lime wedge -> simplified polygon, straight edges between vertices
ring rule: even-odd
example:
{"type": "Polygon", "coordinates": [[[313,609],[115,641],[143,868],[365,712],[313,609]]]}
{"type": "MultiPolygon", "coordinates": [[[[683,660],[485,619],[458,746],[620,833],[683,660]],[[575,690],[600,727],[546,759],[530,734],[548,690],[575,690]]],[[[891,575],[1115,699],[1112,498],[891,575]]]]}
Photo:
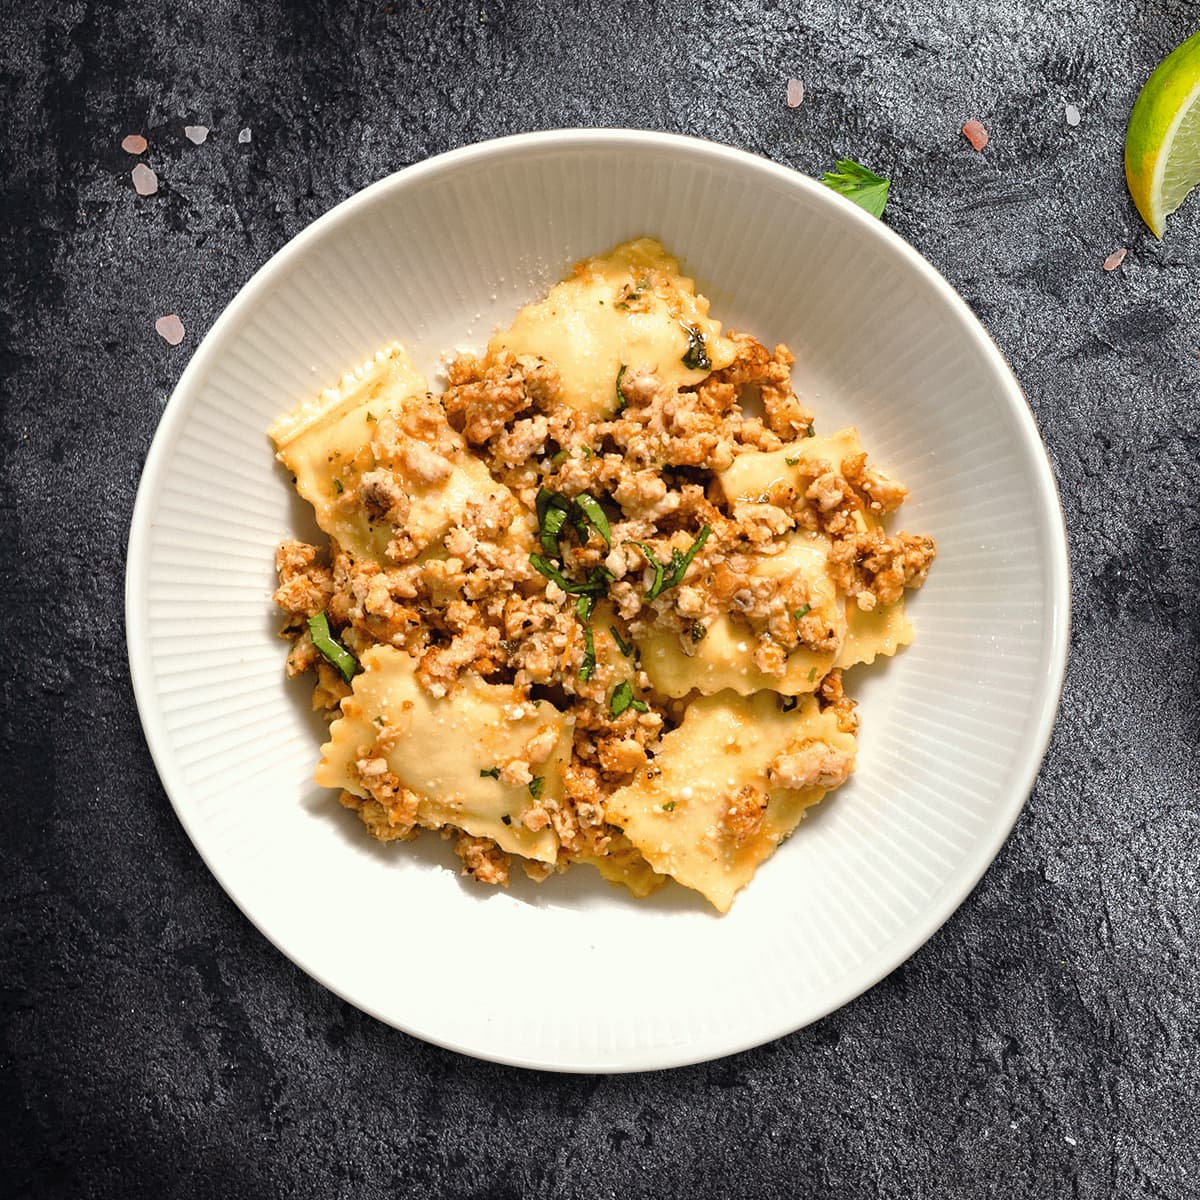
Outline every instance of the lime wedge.
{"type": "Polygon", "coordinates": [[[1166,219],[1200,182],[1200,33],[1196,33],[1164,59],[1153,72],[1138,97],[1131,112],[1125,142],[1125,169],[1129,190],[1139,212],[1156,237],[1162,238],[1166,219]]]}

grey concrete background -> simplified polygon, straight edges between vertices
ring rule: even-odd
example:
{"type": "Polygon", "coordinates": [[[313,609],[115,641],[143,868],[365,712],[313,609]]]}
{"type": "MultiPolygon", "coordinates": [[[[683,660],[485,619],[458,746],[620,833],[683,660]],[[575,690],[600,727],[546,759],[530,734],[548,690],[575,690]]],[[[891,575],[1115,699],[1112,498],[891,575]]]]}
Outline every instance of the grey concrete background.
{"type": "Polygon", "coordinates": [[[1168,50],[1200,26],[1195,2],[728,0],[428,3],[8,3],[0,26],[3,446],[3,805],[0,832],[0,1192],[12,1197],[406,1196],[1187,1197],[1199,1189],[1198,896],[1197,502],[1200,204],[1189,203],[1160,246],[1142,227],[1123,189],[1123,126],[1141,81],[1168,50]],[[203,866],[172,815],[140,736],[122,645],[122,567],[134,486],[166,397],[204,331],[252,271],[318,214],[383,174],[445,149],[502,133],[566,125],[627,125],[683,131],[732,143],[812,174],[848,153],[895,180],[886,220],[949,277],[990,328],[1024,384],[1056,467],[1071,537],[1075,603],[1073,652],[1061,719],[1036,791],[1010,842],[962,910],[913,959],[867,995],[811,1028],[752,1052],[695,1069],[623,1078],[558,1078],[479,1064],[415,1042],[359,1014],[314,984],[249,927],[203,866]],[[162,190],[138,200],[119,141],[129,131],[147,135],[162,190]],[[180,313],[188,335],[176,350],[154,335],[155,317],[180,313]],[[968,117],[984,120],[993,143],[979,156],[957,132],[968,117]],[[796,112],[782,102],[787,77],[803,78],[809,96],[796,112]],[[205,146],[184,141],[185,122],[213,127],[205,146]],[[1130,255],[1111,275],[1099,265],[1119,245],[1130,255]]]}

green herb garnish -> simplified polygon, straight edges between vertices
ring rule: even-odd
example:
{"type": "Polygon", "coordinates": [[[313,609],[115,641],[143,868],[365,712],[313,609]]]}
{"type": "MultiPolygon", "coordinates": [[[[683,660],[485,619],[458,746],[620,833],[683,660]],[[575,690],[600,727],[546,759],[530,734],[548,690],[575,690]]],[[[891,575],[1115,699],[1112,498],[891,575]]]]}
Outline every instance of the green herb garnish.
{"type": "Polygon", "coordinates": [[[581,621],[585,621],[589,620],[593,613],[597,602],[598,596],[591,594],[585,594],[578,597],[576,603],[576,615],[581,621]]]}
{"type": "Polygon", "coordinates": [[[681,360],[684,366],[691,370],[710,370],[712,365],[711,361],[708,355],[704,336],[696,327],[684,325],[689,341],[688,348],[681,360]]]}
{"type": "Polygon", "coordinates": [[[553,582],[563,591],[569,594],[598,596],[603,594],[607,584],[613,577],[611,573],[602,567],[593,568],[586,581],[578,583],[568,580],[559,569],[545,557],[532,553],[529,557],[530,564],[542,575],[553,582]]]}
{"type": "Polygon", "coordinates": [[[793,612],[793,619],[798,621],[808,614],[811,610],[812,606],[810,604],[806,604],[793,612]]]}
{"type": "Polygon", "coordinates": [[[807,679],[811,682],[815,681],[817,668],[815,666],[811,668],[807,679]]]}
{"type": "Polygon", "coordinates": [[[816,436],[814,426],[810,421],[806,429],[806,435],[808,438],[812,438],[816,436]]]}
{"type": "Polygon", "coordinates": [[[326,612],[321,612],[309,618],[307,623],[311,639],[315,648],[340,672],[346,682],[350,682],[359,668],[358,660],[332,634],[326,612]]]}
{"type": "Polygon", "coordinates": [[[494,766],[487,769],[481,769],[479,773],[481,778],[488,777],[499,780],[500,776],[500,770],[498,766],[494,766]]]}
{"type": "Polygon", "coordinates": [[[607,516],[599,502],[587,492],[577,495],[575,502],[588,522],[593,526],[600,535],[607,546],[611,546],[611,530],[607,516]]]}
{"type": "Polygon", "coordinates": [[[674,811],[677,802],[675,800],[671,800],[661,805],[662,811],[669,812],[674,811]]]}
{"type": "Polygon", "coordinates": [[[702,528],[696,538],[686,552],[681,552],[678,548],[673,549],[670,560],[665,564],[659,561],[651,548],[645,543],[638,541],[634,542],[642,551],[655,573],[653,582],[646,594],[646,599],[650,601],[655,599],[664,591],[681,583],[691,563],[711,533],[711,528],[706,524],[702,528]]]}
{"type": "Polygon", "coordinates": [[[593,632],[590,626],[585,626],[585,652],[579,672],[579,678],[584,681],[589,680],[596,667],[596,658],[593,632]]]}
{"type": "Polygon", "coordinates": [[[821,182],[852,201],[877,218],[881,217],[887,200],[890,182],[853,160],[843,159],[837,161],[835,171],[823,173],[821,182]]]}
{"type": "Polygon", "coordinates": [[[790,466],[796,466],[800,462],[800,458],[798,457],[785,457],[785,463],[790,466]]]}
{"type": "Polygon", "coordinates": [[[663,589],[665,574],[665,565],[658,560],[652,548],[646,543],[639,541],[632,542],[641,549],[648,563],[654,570],[655,574],[651,587],[647,593],[647,599],[654,599],[663,589]]]}
{"type": "Polygon", "coordinates": [[[635,697],[631,685],[628,681],[623,681],[614,688],[610,701],[610,716],[615,719],[630,708],[640,713],[648,712],[648,705],[643,701],[635,697]]]}
{"type": "Polygon", "coordinates": [[[531,795],[535,799],[539,799],[544,789],[545,781],[544,777],[535,777],[529,782],[528,789],[531,795]]]}
{"type": "Polygon", "coordinates": [[[622,363],[616,376],[615,387],[617,402],[617,407],[616,412],[620,413],[626,408],[627,400],[622,388],[622,380],[628,366],[622,363]]]}
{"type": "Polygon", "coordinates": [[[615,626],[610,625],[609,630],[621,654],[626,657],[631,657],[634,651],[634,645],[630,642],[625,642],[615,626]]]}
{"type": "Polygon", "coordinates": [[[344,491],[344,486],[341,479],[335,477],[333,480],[333,484],[336,494],[342,494],[344,491]]]}
{"type": "Polygon", "coordinates": [[[555,557],[559,554],[558,542],[567,519],[568,513],[563,507],[551,506],[547,510],[541,524],[539,532],[539,539],[543,550],[548,556],[555,557]]]}

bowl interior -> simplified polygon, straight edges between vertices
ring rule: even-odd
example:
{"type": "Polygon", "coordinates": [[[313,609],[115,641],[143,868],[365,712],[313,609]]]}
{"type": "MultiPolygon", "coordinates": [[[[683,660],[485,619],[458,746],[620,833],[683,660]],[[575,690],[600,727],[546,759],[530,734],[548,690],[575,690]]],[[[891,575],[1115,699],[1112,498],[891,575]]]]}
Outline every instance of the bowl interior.
{"type": "Polygon", "coordinates": [[[171,799],[196,846],[238,904],[287,955],[355,1004],[419,1036],[481,1056],[551,1068],[613,1070],[666,1066],[713,1057],[797,1028],[849,999],[906,958],[947,917],[991,860],[1023,804],[1046,743],[1062,676],[1067,606],[1064,539],[1053,482],[1027,406],[997,352],[960,300],[926,263],[881,224],[808,179],[733,150],[665,135],[601,132],[531,135],[458,151],[391,177],[338,208],[291,243],[251,281],[209,333],[172,399],[147,464],[131,535],[128,586],[129,653],[147,737],[171,799]],[[849,674],[848,690],[862,701],[860,764],[854,780],[815,811],[721,920],[680,888],[637,903],[581,867],[542,886],[495,892],[459,880],[449,845],[431,836],[411,845],[378,846],[311,778],[323,727],[308,710],[308,685],[287,681],[271,603],[273,548],[282,537],[311,527],[263,432],[272,419],[396,337],[432,377],[445,351],[473,346],[580,257],[639,234],[654,234],[679,256],[726,324],[790,346],[822,431],[856,422],[872,458],[912,488],[900,524],[936,536],[940,558],[912,606],[918,641],[896,660],[849,674]]]}

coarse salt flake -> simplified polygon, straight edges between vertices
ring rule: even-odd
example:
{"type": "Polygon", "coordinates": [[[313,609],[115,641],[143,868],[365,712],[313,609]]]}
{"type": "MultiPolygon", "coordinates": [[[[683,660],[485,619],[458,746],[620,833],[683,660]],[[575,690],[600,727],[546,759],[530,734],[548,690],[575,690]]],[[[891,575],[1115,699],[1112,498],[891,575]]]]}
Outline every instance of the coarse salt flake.
{"type": "Polygon", "coordinates": [[[1064,1139],[1067,1144],[1073,1147],[1077,1145],[1077,1140],[1070,1136],[1065,1136],[1064,1139]]]}
{"type": "Polygon", "coordinates": [[[178,345],[183,339],[185,330],[182,322],[176,313],[157,318],[155,325],[156,332],[169,344],[173,346],[178,345]]]}
{"type": "Polygon", "coordinates": [[[136,193],[141,196],[152,196],[158,191],[158,177],[154,170],[143,163],[139,163],[132,169],[131,176],[136,193]]]}
{"type": "Polygon", "coordinates": [[[145,152],[149,146],[147,140],[144,136],[137,134],[129,134],[121,141],[121,148],[127,153],[133,155],[139,155],[145,152]]]}
{"type": "Polygon", "coordinates": [[[1124,260],[1127,254],[1127,249],[1124,247],[1119,247],[1110,254],[1103,262],[1103,269],[1110,272],[1118,268],[1124,260]]]}
{"type": "Polygon", "coordinates": [[[239,131],[237,138],[238,142],[243,144],[251,142],[252,138],[252,133],[250,127],[245,127],[239,131]]]}
{"type": "Polygon", "coordinates": [[[979,120],[972,119],[963,124],[961,132],[975,151],[980,152],[988,145],[990,138],[987,130],[979,120]]]}
{"type": "Polygon", "coordinates": [[[786,92],[786,99],[787,107],[792,108],[799,107],[803,101],[805,92],[804,84],[800,79],[792,78],[787,81],[786,92]]]}
{"type": "Polygon", "coordinates": [[[203,144],[206,140],[209,134],[209,128],[202,125],[189,125],[184,127],[184,134],[190,141],[197,145],[203,144]]]}
{"type": "Polygon", "coordinates": [[[1074,127],[1079,125],[1081,120],[1080,110],[1074,104],[1068,103],[1065,106],[1065,119],[1068,126],[1074,127]]]}

